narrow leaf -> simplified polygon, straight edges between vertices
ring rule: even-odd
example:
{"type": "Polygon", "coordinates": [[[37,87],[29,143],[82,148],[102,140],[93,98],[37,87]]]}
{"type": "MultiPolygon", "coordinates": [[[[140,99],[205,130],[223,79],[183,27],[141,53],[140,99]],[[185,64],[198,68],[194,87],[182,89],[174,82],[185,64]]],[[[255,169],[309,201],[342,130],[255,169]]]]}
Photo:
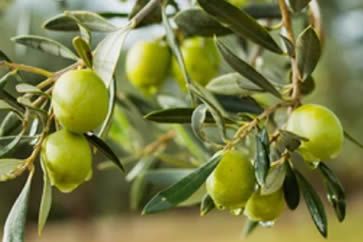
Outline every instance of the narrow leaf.
{"type": "Polygon", "coordinates": [[[25,185],[22,190],[12,207],[4,225],[3,242],[24,242],[24,237],[26,217],[28,207],[28,203],[31,186],[32,176],[33,178],[33,173],[30,173],[27,180],[25,185]]]}
{"type": "Polygon", "coordinates": [[[271,194],[279,190],[283,185],[286,175],[286,167],[283,163],[282,165],[278,164],[271,167],[268,171],[268,173],[265,179],[265,183],[262,186],[260,191],[261,195],[266,195],[271,194]]]}
{"type": "Polygon", "coordinates": [[[82,59],[87,66],[88,68],[92,68],[93,58],[91,49],[88,43],[82,38],[78,36],[77,36],[73,39],[72,43],[78,54],[82,59]]]}
{"type": "Polygon", "coordinates": [[[93,63],[93,67],[97,73],[101,78],[104,82],[107,87],[109,86],[113,78],[113,77],[119,57],[120,56],[124,41],[127,35],[130,30],[129,25],[124,28],[108,34],[97,46],[94,54],[93,63]]]}
{"type": "Polygon", "coordinates": [[[41,160],[41,165],[43,173],[43,188],[40,206],[39,212],[38,223],[38,234],[41,235],[44,227],[48,218],[49,213],[51,208],[52,200],[52,189],[49,177],[46,169],[43,160],[41,160]]]}
{"type": "Polygon", "coordinates": [[[299,70],[302,79],[305,80],[310,76],[315,69],[317,65],[321,55],[321,49],[320,42],[319,38],[314,29],[310,26],[303,31],[299,36],[296,43],[296,57],[299,70]]]}
{"type": "Polygon", "coordinates": [[[270,167],[269,150],[269,139],[268,134],[266,129],[263,129],[256,137],[256,158],[254,163],[256,180],[262,186],[263,186],[270,167]]]}
{"type": "Polygon", "coordinates": [[[205,135],[202,129],[203,129],[203,125],[205,121],[207,114],[208,109],[206,105],[204,104],[202,104],[198,106],[194,111],[191,118],[191,126],[194,133],[194,134],[202,140],[206,139],[205,138],[205,135]]]}
{"type": "Polygon", "coordinates": [[[48,20],[43,24],[43,28],[56,31],[78,31],[79,27],[78,24],[80,24],[89,30],[95,32],[111,32],[116,30],[117,28],[108,21],[99,15],[93,12],[85,11],[67,11],[64,13],[56,16],[48,20]]]}
{"type": "Polygon", "coordinates": [[[246,13],[226,1],[214,0],[197,0],[201,6],[206,12],[229,28],[238,35],[244,38],[249,39],[267,49],[279,54],[282,54],[282,50],[280,48],[265,28],[258,24],[256,20],[246,13]]]}
{"type": "Polygon", "coordinates": [[[247,63],[234,54],[233,51],[220,41],[218,41],[218,47],[227,63],[236,71],[249,80],[264,90],[265,90],[269,92],[279,98],[281,98],[281,95],[276,89],[263,75],[258,72],[251,66],[247,63]]]}
{"type": "Polygon", "coordinates": [[[214,201],[212,199],[207,193],[202,200],[200,208],[200,215],[203,216],[204,216],[214,209],[215,207],[214,201]]]}
{"type": "Polygon", "coordinates": [[[85,137],[100,151],[108,158],[118,167],[124,172],[125,171],[123,166],[121,162],[118,158],[117,156],[107,144],[101,139],[92,133],[89,132],[85,134],[85,137]]]}
{"type": "Polygon", "coordinates": [[[334,209],[338,219],[340,222],[344,221],[346,213],[346,201],[344,189],[339,179],[329,167],[322,162],[320,162],[319,165],[319,169],[325,179],[328,192],[328,199],[329,203],[333,206],[334,209]]]}
{"type": "Polygon", "coordinates": [[[16,91],[20,93],[31,93],[40,94],[44,94],[44,92],[37,87],[26,83],[23,83],[16,85],[16,91]]]}
{"type": "Polygon", "coordinates": [[[20,141],[22,137],[24,134],[24,130],[22,130],[11,142],[4,146],[0,146],[0,157],[4,156],[6,154],[12,150],[20,141]]]}
{"type": "Polygon", "coordinates": [[[8,159],[4,158],[6,159],[0,159],[0,182],[15,178],[14,172],[18,169],[22,167],[25,161],[20,159],[8,159]]]}
{"type": "Polygon", "coordinates": [[[143,211],[143,214],[148,214],[153,213],[160,212],[164,210],[172,208],[176,206],[191,196],[205,181],[210,174],[215,168],[218,164],[221,158],[220,153],[217,153],[207,162],[205,164],[188,175],[175,184],[171,186],[165,190],[155,195],[146,205],[143,211]]]}
{"type": "MultiPolygon", "coordinates": [[[[174,108],[170,109],[166,109],[162,110],[154,111],[143,117],[147,120],[148,120],[161,123],[191,123],[191,120],[194,110],[193,108],[174,108]]],[[[211,115],[209,113],[206,118],[205,122],[213,123],[214,121],[211,115]]]]}
{"type": "Polygon", "coordinates": [[[327,223],[328,223],[325,210],[321,200],[318,195],[317,193],[312,186],[299,171],[295,170],[295,173],[298,179],[300,187],[306,203],[307,207],[314,222],[316,226],[316,227],[322,236],[326,238],[327,236],[327,223]]]}
{"type": "Polygon", "coordinates": [[[19,44],[21,44],[44,52],[49,54],[62,57],[67,59],[76,60],[78,59],[76,55],[69,49],[65,46],[58,42],[44,37],[31,35],[26,35],[22,36],[18,36],[11,39],[19,44]]]}
{"type": "Polygon", "coordinates": [[[241,97],[225,95],[215,95],[216,98],[224,109],[229,112],[234,113],[244,113],[259,114],[263,112],[264,110],[253,98],[249,97],[241,97]]]}
{"type": "Polygon", "coordinates": [[[286,168],[286,175],[283,186],[284,196],[286,203],[291,210],[295,210],[298,206],[300,201],[300,191],[297,179],[295,174],[293,170],[288,162],[285,162],[286,168]]]}
{"type": "Polygon", "coordinates": [[[250,235],[259,225],[259,222],[250,220],[247,220],[244,226],[243,233],[244,236],[246,237],[250,235]]]}
{"type": "Polygon", "coordinates": [[[358,140],[345,130],[344,129],[344,134],[345,138],[346,138],[354,144],[358,146],[358,147],[363,149],[363,143],[358,140]]]}

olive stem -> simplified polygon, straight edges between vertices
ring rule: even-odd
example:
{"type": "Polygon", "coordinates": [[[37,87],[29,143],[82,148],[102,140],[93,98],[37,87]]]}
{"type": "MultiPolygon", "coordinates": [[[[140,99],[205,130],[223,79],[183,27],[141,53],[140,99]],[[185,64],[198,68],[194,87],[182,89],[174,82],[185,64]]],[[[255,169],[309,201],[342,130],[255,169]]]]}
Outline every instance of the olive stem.
{"type": "Polygon", "coordinates": [[[55,74],[52,72],[50,72],[44,69],[27,65],[23,64],[19,64],[5,61],[0,61],[0,66],[4,66],[9,68],[12,69],[24,71],[36,74],[47,77],[51,77],[55,74]]]}
{"type": "MultiPolygon", "coordinates": [[[[290,57],[291,64],[292,70],[292,84],[293,86],[291,94],[292,101],[293,99],[295,103],[293,106],[293,108],[299,105],[300,103],[300,94],[301,96],[300,87],[300,74],[298,68],[296,57],[290,57]]],[[[287,38],[295,47],[295,43],[296,43],[293,29],[291,16],[288,8],[286,4],[285,0],[279,0],[279,5],[282,17],[282,23],[285,30],[286,32],[287,38]]]]}

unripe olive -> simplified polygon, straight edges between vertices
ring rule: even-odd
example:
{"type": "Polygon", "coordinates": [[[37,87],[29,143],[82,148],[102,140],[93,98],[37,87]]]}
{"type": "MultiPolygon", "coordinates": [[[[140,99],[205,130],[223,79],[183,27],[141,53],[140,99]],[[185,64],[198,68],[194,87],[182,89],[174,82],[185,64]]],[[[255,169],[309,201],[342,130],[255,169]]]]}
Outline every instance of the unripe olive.
{"type": "Polygon", "coordinates": [[[85,137],[82,135],[74,134],[64,129],[48,136],[43,143],[41,153],[44,164],[49,176],[52,185],[56,187],[61,191],[66,193],[72,191],[84,182],[90,179],[92,175],[92,156],[90,147],[85,137]]]}
{"type": "Polygon", "coordinates": [[[52,104],[54,109],[54,113],[58,121],[68,130],[77,133],[83,133],[97,128],[104,120],[107,114],[108,108],[108,92],[103,82],[94,71],[88,69],[83,70],[76,70],[70,71],[62,75],[55,83],[52,95],[52,104]]]}
{"type": "Polygon", "coordinates": [[[339,153],[342,147],[344,139],[344,132],[341,123],[335,114],[325,107],[313,104],[306,104],[298,108],[292,112],[289,118],[287,126],[287,130],[308,139],[308,141],[302,143],[299,150],[306,161],[312,161],[327,160],[336,157],[339,153]]]}
{"type": "Polygon", "coordinates": [[[168,45],[164,41],[156,40],[158,41],[152,40],[154,41],[144,41],[137,43],[128,51],[126,59],[126,73],[129,80],[133,85],[143,91],[152,92],[160,87],[163,83],[167,76],[170,64],[171,58],[171,54],[168,45]]]}
{"type": "Polygon", "coordinates": [[[255,181],[254,169],[250,161],[246,156],[246,155],[238,151],[227,151],[223,156],[216,168],[208,178],[206,182],[207,193],[209,194],[218,208],[235,209],[243,208],[249,198],[254,191],[255,181]]]}
{"type": "MultiPolygon", "coordinates": [[[[217,49],[213,39],[209,38],[195,37],[184,40],[181,45],[181,49],[185,63],[186,69],[192,80],[204,86],[213,78],[218,74],[221,60],[217,49]]],[[[186,82],[175,58],[174,58],[172,62],[172,71],[175,78],[182,89],[185,90],[186,86],[186,82]]]]}
{"type": "Polygon", "coordinates": [[[283,193],[282,189],[280,189],[273,193],[266,195],[261,195],[259,191],[254,192],[248,201],[245,208],[244,213],[250,220],[257,221],[273,221],[277,219],[281,214],[284,210],[285,206],[283,193]]]}

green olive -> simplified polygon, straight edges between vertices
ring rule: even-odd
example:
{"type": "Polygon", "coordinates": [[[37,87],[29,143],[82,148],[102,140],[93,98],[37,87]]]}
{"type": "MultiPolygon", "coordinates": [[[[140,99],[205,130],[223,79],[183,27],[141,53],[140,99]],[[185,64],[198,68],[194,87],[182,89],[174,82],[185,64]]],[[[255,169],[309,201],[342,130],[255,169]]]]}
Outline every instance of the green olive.
{"type": "Polygon", "coordinates": [[[76,70],[70,71],[62,75],[55,83],[52,95],[52,103],[55,116],[62,126],[68,130],[77,133],[83,133],[94,129],[101,125],[107,115],[108,107],[108,92],[103,82],[94,71],[88,69],[83,70],[76,70]]]}
{"type": "MultiPolygon", "coordinates": [[[[217,49],[213,39],[209,38],[194,37],[189,39],[184,40],[181,45],[181,49],[183,56],[187,72],[192,80],[204,86],[208,84],[208,82],[218,74],[221,60],[217,49]]],[[[186,83],[183,76],[175,57],[172,62],[172,72],[180,87],[184,90],[186,89],[186,83]]]]}
{"type": "Polygon", "coordinates": [[[254,192],[248,201],[245,208],[244,213],[250,220],[257,221],[264,221],[264,222],[276,220],[281,214],[284,210],[285,206],[283,193],[282,189],[280,189],[273,193],[266,195],[261,195],[259,191],[254,192]]]}
{"type": "Polygon", "coordinates": [[[140,42],[134,45],[128,52],[126,59],[126,73],[129,80],[134,86],[138,88],[142,91],[149,92],[155,92],[163,83],[166,78],[170,64],[171,58],[171,54],[168,45],[164,41],[156,40],[158,41],[152,40],[154,41],[146,41],[140,42]]]}
{"type": "Polygon", "coordinates": [[[344,139],[344,134],[342,126],[336,115],[331,111],[325,107],[313,104],[306,104],[298,108],[292,112],[289,118],[287,126],[287,130],[308,139],[308,141],[302,143],[300,147],[300,152],[306,161],[318,161],[331,159],[337,156],[341,150],[344,139]]]}
{"type": "Polygon", "coordinates": [[[222,209],[224,208],[232,210],[235,209],[243,208],[249,198],[254,191],[255,183],[254,169],[250,161],[246,156],[246,155],[238,151],[227,151],[223,156],[218,165],[211,175],[207,178],[206,185],[207,191],[215,203],[217,207],[222,209]]]}
{"type": "Polygon", "coordinates": [[[42,144],[42,159],[49,176],[52,185],[56,187],[61,191],[65,193],[71,192],[84,182],[90,179],[92,175],[92,156],[90,147],[85,137],[82,135],[74,134],[64,129],[48,136],[42,144]]]}

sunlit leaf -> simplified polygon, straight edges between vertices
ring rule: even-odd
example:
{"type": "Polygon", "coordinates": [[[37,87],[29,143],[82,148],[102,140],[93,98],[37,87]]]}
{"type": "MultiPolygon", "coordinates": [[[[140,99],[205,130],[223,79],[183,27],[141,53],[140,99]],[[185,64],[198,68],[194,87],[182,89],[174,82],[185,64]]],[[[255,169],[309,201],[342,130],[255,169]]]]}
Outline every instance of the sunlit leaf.
{"type": "Polygon", "coordinates": [[[66,11],[65,13],[55,16],[48,20],[44,23],[43,27],[50,30],[59,31],[78,31],[79,27],[78,24],[80,24],[86,28],[91,31],[98,32],[111,32],[116,30],[117,28],[105,19],[99,15],[93,12],[85,11],[66,11]]]}
{"type": "Polygon", "coordinates": [[[24,242],[24,237],[26,217],[28,208],[28,203],[33,173],[30,173],[27,180],[25,185],[22,190],[20,194],[13,205],[7,218],[4,227],[3,238],[2,242],[24,242]]]}
{"type": "Polygon", "coordinates": [[[4,159],[0,159],[0,181],[4,181],[15,178],[14,173],[17,169],[21,168],[25,161],[20,159],[14,159],[6,158],[4,159]]]}
{"type": "Polygon", "coordinates": [[[108,34],[97,46],[94,54],[93,63],[93,67],[97,73],[101,78],[104,82],[107,87],[109,86],[113,78],[117,63],[119,59],[123,45],[125,39],[130,30],[129,25],[124,28],[108,34]]]}
{"type": "Polygon", "coordinates": [[[87,66],[88,68],[92,68],[93,58],[91,47],[89,45],[84,39],[78,36],[77,36],[73,39],[72,43],[78,54],[82,59],[87,66]]]}
{"type": "Polygon", "coordinates": [[[44,52],[49,54],[73,60],[77,60],[78,58],[77,57],[72,51],[62,44],[54,40],[39,36],[31,35],[22,35],[24,36],[19,36],[12,38],[12,40],[19,44],[21,44],[44,52]]]}

